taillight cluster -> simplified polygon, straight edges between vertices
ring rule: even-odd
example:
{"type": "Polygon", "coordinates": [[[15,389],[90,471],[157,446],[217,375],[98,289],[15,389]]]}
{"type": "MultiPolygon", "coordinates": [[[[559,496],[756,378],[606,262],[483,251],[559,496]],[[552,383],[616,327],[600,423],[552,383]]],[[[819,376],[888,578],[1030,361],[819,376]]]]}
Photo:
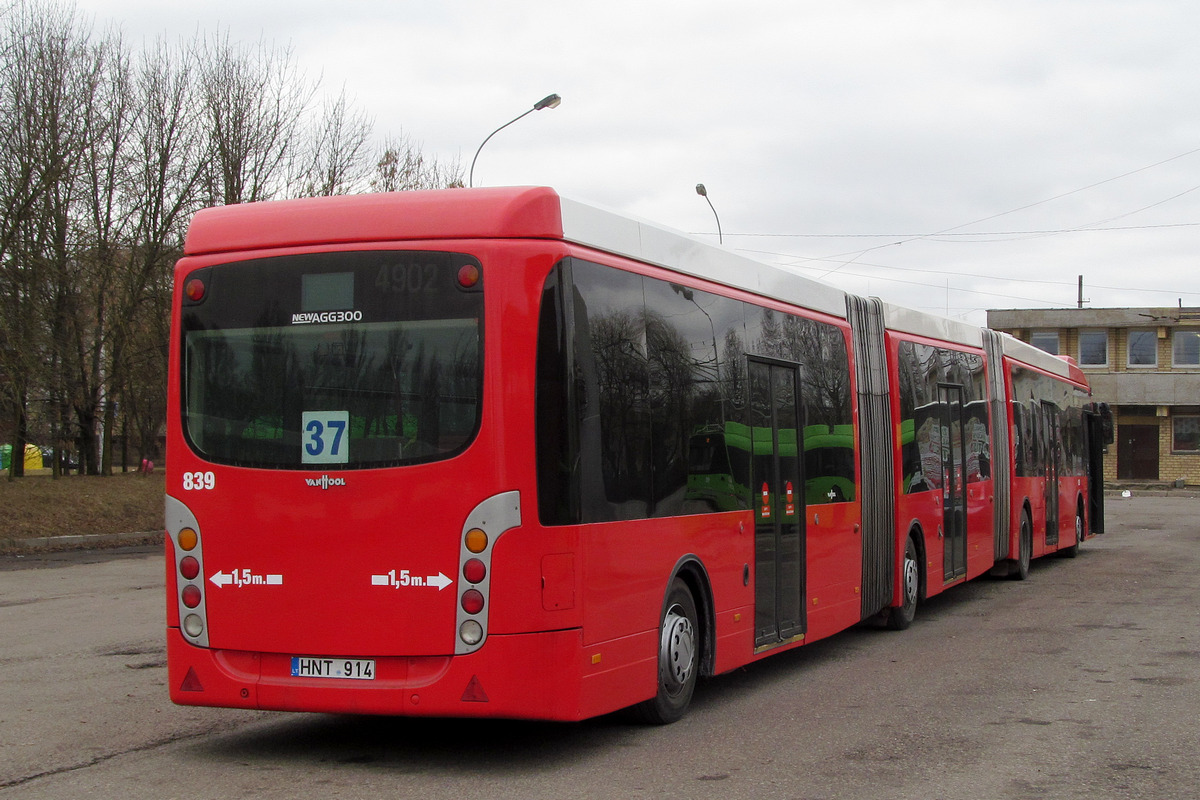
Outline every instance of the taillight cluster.
{"type": "Polygon", "coordinates": [[[460,573],[458,596],[457,632],[456,655],[472,652],[482,646],[487,634],[492,555],[496,540],[506,531],[520,524],[520,498],[518,492],[507,492],[487,499],[481,503],[468,515],[461,540],[460,573]]]}
{"type": "Polygon", "coordinates": [[[488,565],[478,556],[482,555],[490,560],[489,539],[486,532],[478,528],[471,528],[464,538],[464,546],[467,551],[475,556],[466,560],[462,569],[462,577],[466,584],[460,594],[460,609],[471,618],[463,620],[459,627],[459,639],[468,646],[476,646],[482,641],[484,632],[483,626],[478,618],[486,606],[486,601],[483,593],[478,587],[487,579],[488,565]]]}
{"type": "Polygon", "coordinates": [[[199,529],[194,516],[184,504],[168,496],[166,512],[167,530],[174,546],[180,626],[186,638],[196,645],[207,646],[208,638],[204,597],[204,573],[202,563],[202,551],[199,529]]]}

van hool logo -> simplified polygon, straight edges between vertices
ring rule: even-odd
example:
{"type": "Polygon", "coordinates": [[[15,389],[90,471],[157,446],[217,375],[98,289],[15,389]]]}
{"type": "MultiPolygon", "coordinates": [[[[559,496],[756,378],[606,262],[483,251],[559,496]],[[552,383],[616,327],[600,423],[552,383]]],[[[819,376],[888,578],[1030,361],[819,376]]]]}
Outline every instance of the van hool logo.
{"type": "Polygon", "coordinates": [[[308,486],[313,487],[319,487],[324,490],[336,486],[346,486],[345,478],[332,478],[327,473],[318,478],[309,478],[305,479],[308,486]]]}

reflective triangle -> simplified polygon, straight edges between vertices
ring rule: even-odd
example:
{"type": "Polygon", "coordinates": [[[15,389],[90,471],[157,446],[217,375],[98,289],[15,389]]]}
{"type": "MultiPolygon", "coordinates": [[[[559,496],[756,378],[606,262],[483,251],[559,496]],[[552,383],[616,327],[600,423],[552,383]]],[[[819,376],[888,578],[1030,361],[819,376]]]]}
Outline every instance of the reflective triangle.
{"type": "Polygon", "coordinates": [[[194,669],[190,666],[188,671],[180,686],[180,691],[187,692],[203,692],[204,689],[194,669]]]}
{"type": "Polygon", "coordinates": [[[485,703],[490,701],[484,690],[477,676],[473,676],[469,682],[461,698],[461,702],[478,702],[485,703]]]}

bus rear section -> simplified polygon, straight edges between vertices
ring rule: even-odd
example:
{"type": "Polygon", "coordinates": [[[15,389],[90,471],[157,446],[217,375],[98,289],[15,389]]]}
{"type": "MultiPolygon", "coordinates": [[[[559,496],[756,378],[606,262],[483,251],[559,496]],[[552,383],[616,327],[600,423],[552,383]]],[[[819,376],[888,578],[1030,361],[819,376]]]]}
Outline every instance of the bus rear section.
{"type": "Polygon", "coordinates": [[[172,352],[167,516],[168,656],[172,700],[184,704],[313,711],[461,716],[579,717],[579,621],[570,603],[576,581],[571,562],[547,557],[571,549],[563,535],[533,536],[529,524],[537,519],[523,503],[521,469],[505,460],[505,437],[527,431],[532,465],[532,423],[519,425],[533,401],[504,386],[534,383],[532,348],[511,350],[500,368],[505,252],[522,248],[476,244],[472,247],[270,249],[189,256],[177,267],[172,352]],[[493,570],[504,560],[517,566],[506,577],[536,589],[493,608],[493,570]],[[489,318],[497,342],[485,346],[489,318]]]}

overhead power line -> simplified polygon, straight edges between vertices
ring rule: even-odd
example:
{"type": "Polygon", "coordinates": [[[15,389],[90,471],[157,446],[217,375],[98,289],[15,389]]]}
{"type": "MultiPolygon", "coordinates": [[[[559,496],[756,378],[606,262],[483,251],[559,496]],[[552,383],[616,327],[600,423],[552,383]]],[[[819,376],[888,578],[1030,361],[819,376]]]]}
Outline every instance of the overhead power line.
{"type": "Polygon", "coordinates": [[[915,239],[939,237],[957,237],[961,238],[991,236],[1032,236],[1077,233],[1105,232],[1193,227],[1200,227],[1200,222],[1186,222],[1128,226],[1092,227],[1083,226],[1070,228],[975,232],[950,232],[938,234],[898,233],[864,233],[850,234],[828,233],[780,233],[728,232],[724,235],[757,238],[806,238],[811,239],[834,238],[882,238],[891,239],[902,238],[915,239]]]}
{"type": "MultiPolygon", "coordinates": [[[[1026,278],[999,278],[989,275],[978,275],[957,270],[943,270],[928,268],[891,266],[869,262],[856,262],[856,266],[910,273],[920,273],[1016,283],[1076,287],[1077,281],[1061,281],[1026,278]]],[[[1200,293],[1194,290],[1172,289],[1152,289],[1128,286],[1111,286],[1089,283],[1089,288],[1119,291],[1151,292],[1175,296],[1200,293]]],[[[739,248],[738,252],[789,259],[803,258],[792,254],[739,248]]],[[[824,267],[808,266],[794,262],[787,265],[793,268],[820,271],[824,267]]],[[[886,276],[847,271],[845,274],[887,280],[886,276]]],[[[817,262],[823,260],[818,258],[804,259],[817,262]]],[[[938,287],[942,284],[919,284],[938,287]]]]}
{"type": "MultiPolygon", "coordinates": [[[[1110,183],[1163,165],[1200,152],[1200,148],[1195,148],[1177,155],[1041,200],[930,233],[896,237],[883,237],[897,240],[859,250],[825,256],[826,260],[850,257],[840,265],[824,273],[821,278],[836,272],[874,250],[905,244],[910,242],[950,235],[957,231],[1015,213],[1023,211],[1110,183]]],[[[1066,230],[1072,232],[1088,229],[1158,205],[1197,190],[1200,186],[1196,186],[1170,197],[1140,209],[1103,220],[1066,230]]],[[[975,237],[990,235],[986,233],[974,233],[975,237]]]]}

